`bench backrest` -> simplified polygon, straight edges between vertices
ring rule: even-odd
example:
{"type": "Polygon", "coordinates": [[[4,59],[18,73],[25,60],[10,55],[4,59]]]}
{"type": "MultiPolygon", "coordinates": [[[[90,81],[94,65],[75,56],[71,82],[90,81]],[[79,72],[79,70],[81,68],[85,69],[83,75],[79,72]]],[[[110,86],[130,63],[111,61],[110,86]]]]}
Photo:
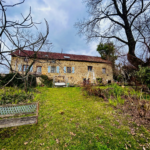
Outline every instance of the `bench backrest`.
{"type": "Polygon", "coordinates": [[[18,118],[14,118],[0,119],[0,128],[12,127],[17,126],[23,125],[34,124],[38,122],[38,115],[39,103],[32,103],[28,104],[22,104],[12,105],[14,104],[10,105],[4,105],[0,106],[0,118],[3,118],[7,117],[23,115],[31,114],[35,114],[37,115],[26,117],[18,118]]]}
{"type": "Polygon", "coordinates": [[[38,103],[30,103],[28,104],[18,104],[4,105],[0,106],[0,118],[15,116],[25,114],[33,114],[31,113],[36,114],[38,113],[38,103]]]}

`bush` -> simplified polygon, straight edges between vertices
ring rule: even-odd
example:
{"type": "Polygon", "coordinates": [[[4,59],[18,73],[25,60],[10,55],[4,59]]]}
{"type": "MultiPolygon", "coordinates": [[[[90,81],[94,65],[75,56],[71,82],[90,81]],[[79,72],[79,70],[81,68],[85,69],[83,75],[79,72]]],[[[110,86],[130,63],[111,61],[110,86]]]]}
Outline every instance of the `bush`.
{"type": "Polygon", "coordinates": [[[88,85],[87,85],[83,87],[83,91],[86,91],[89,96],[96,96],[100,97],[104,99],[106,97],[102,94],[102,90],[99,88],[93,88],[90,84],[88,85]]]}
{"type": "Polygon", "coordinates": [[[115,97],[124,95],[124,93],[125,89],[121,87],[116,84],[112,84],[110,87],[112,88],[110,89],[114,89],[109,91],[113,93],[109,93],[114,95],[112,96],[116,96],[115,97]]]}
{"type": "Polygon", "coordinates": [[[24,93],[26,92],[20,89],[12,88],[8,88],[10,89],[5,89],[5,92],[1,93],[0,96],[0,105],[9,104],[13,104],[26,103],[27,101],[31,102],[33,99],[33,94],[28,92],[29,93],[24,93]]]}
{"type": "Polygon", "coordinates": [[[47,86],[48,87],[52,87],[53,83],[53,79],[48,78],[48,76],[46,75],[42,75],[41,74],[40,79],[43,85],[47,86]]]}
{"type": "Polygon", "coordinates": [[[96,80],[98,83],[102,83],[102,78],[96,78],[96,80]]]}
{"type": "Polygon", "coordinates": [[[31,87],[36,87],[36,77],[32,75],[29,75],[28,78],[28,83],[30,86],[31,87]]]}
{"type": "MultiPolygon", "coordinates": [[[[14,77],[14,78],[7,86],[9,86],[14,87],[12,86],[23,87],[24,85],[24,80],[23,80],[21,75],[18,73],[17,73],[15,77],[13,76],[16,74],[14,73],[11,73],[7,74],[7,75],[3,77],[4,76],[0,76],[0,86],[4,86],[6,84],[14,77]]],[[[28,78],[28,85],[30,85],[30,87],[35,87],[36,85],[36,77],[32,75],[29,75],[28,78]]]]}
{"type": "MultiPolygon", "coordinates": [[[[21,78],[21,75],[18,73],[17,73],[13,80],[6,86],[19,86],[23,84],[23,80],[19,79],[21,78]]],[[[16,73],[11,73],[7,74],[7,75],[3,77],[1,75],[1,78],[0,85],[3,86],[9,82],[13,77],[15,74],[16,73]]]]}
{"type": "Polygon", "coordinates": [[[150,68],[148,67],[143,67],[139,66],[139,70],[135,72],[134,73],[134,74],[137,79],[142,85],[145,84],[149,87],[147,88],[150,88],[150,68]]]}
{"type": "MultiPolygon", "coordinates": [[[[129,89],[127,88],[123,88],[117,85],[117,84],[113,84],[106,87],[108,88],[105,89],[95,88],[90,85],[85,86],[83,87],[83,91],[87,91],[85,92],[90,96],[97,96],[105,100],[108,100],[111,105],[116,106],[118,105],[116,104],[124,104],[125,101],[124,98],[121,97],[124,96],[128,97],[129,93],[129,89]]],[[[135,92],[134,89],[133,91],[135,92]]]]}

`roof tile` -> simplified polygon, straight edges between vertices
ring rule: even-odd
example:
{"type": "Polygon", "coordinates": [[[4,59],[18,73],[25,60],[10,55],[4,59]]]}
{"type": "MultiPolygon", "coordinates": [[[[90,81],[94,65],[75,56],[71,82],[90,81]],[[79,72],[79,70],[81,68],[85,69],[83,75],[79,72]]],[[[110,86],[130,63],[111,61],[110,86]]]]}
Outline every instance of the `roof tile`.
{"type": "MultiPolygon", "coordinates": [[[[64,60],[80,61],[95,62],[107,63],[111,63],[111,62],[107,60],[103,60],[101,57],[97,57],[84,55],[79,55],[71,54],[59,53],[47,52],[43,52],[39,51],[41,52],[37,52],[37,58],[42,59],[49,59],[64,60]],[[63,57],[65,56],[69,57],[67,58],[63,57]]],[[[26,50],[17,50],[14,52],[10,54],[13,56],[28,57],[33,58],[35,53],[34,51],[26,50]]]]}

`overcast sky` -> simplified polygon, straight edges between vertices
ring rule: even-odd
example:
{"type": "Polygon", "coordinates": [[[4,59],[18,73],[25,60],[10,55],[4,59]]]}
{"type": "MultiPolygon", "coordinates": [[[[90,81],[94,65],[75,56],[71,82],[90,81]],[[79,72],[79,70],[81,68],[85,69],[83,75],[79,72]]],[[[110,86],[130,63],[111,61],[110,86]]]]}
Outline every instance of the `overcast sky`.
{"type": "MultiPolygon", "coordinates": [[[[10,18],[14,18],[18,20],[22,19],[21,18],[21,13],[25,16],[29,11],[30,6],[32,10],[32,13],[33,21],[38,22],[42,22],[42,24],[38,26],[39,31],[45,31],[44,17],[48,22],[49,24],[49,28],[50,32],[48,38],[53,44],[52,52],[61,52],[62,48],[63,49],[63,53],[70,53],[74,54],[89,55],[98,56],[100,55],[96,52],[96,48],[98,44],[98,41],[87,43],[84,36],[80,37],[77,33],[78,31],[74,26],[74,25],[77,21],[87,17],[86,7],[82,0],[74,0],[76,1],[68,0],[26,0],[24,3],[13,8],[11,8],[7,10],[7,14],[10,18]]],[[[19,2],[22,0],[7,0],[7,3],[14,3],[19,2]]]]}

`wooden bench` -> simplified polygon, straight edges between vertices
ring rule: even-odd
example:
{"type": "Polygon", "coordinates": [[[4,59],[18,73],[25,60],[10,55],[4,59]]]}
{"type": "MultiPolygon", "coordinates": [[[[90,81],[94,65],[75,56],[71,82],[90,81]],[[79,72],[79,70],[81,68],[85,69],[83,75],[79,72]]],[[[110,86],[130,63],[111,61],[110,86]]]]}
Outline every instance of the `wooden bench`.
{"type": "Polygon", "coordinates": [[[56,82],[55,85],[56,86],[66,86],[66,83],[65,82],[61,82],[61,83],[56,82]]]}
{"type": "Polygon", "coordinates": [[[38,115],[39,103],[29,103],[27,104],[17,104],[1,105],[0,108],[0,118],[3,118],[1,119],[0,120],[0,128],[11,127],[24,125],[37,123],[38,121],[38,115]],[[16,119],[16,116],[26,115],[30,115],[31,114],[35,114],[34,116],[30,116],[22,117],[18,118],[18,116],[16,119]],[[12,118],[8,118],[9,117],[14,117],[12,118]],[[6,118],[7,117],[7,119],[2,119],[5,118],[6,118]]]}

